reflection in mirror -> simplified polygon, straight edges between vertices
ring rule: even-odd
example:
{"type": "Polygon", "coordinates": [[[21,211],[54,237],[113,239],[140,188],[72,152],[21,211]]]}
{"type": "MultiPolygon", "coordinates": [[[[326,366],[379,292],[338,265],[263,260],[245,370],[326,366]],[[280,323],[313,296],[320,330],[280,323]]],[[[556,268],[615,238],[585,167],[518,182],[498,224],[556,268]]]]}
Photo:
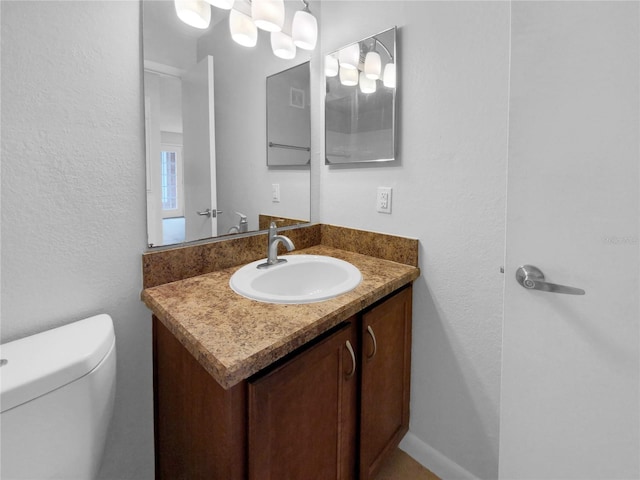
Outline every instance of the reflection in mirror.
{"type": "Polygon", "coordinates": [[[393,161],[395,157],[396,131],[396,27],[349,45],[325,57],[326,94],[325,101],[325,122],[326,164],[332,164],[383,161],[393,161]]]}
{"type": "MultiPolygon", "coordinates": [[[[266,78],[309,60],[310,52],[299,50],[294,58],[286,60],[273,56],[268,32],[259,31],[257,46],[253,48],[242,47],[231,39],[229,33],[229,12],[211,7],[211,24],[205,31],[188,26],[178,19],[173,0],[143,0],[143,20],[145,119],[147,163],[147,220],[149,246],[162,246],[224,235],[255,231],[268,219],[278,220],[280,225],[308,222],[310,217],[310,168],[309,164],[280,166],[266,165],[266,78]],[[279,191],[279,198],[274,198],[273,191],[279,191]]],[[[284,29],[290,31],[293,14],[301,8],[299,0],[285,0],[286,18],[284,29]]],[[[284,139],[295,145],[309,145],[309,132],[297,139],[284,139]]],[[[305,92],[305,104],[308,104],[308,81],[305,92]]],[[[237,1],[239,8],[245,2],[237,1]]]]}
{"type": "Polygon", "coordinates": [[[267,77],[267,163],[271,166],[296,165],[305,165],[310,163],[310,116],[309,93],[310,78],[309,63],[303,64],[271,76],[267,77]]]}

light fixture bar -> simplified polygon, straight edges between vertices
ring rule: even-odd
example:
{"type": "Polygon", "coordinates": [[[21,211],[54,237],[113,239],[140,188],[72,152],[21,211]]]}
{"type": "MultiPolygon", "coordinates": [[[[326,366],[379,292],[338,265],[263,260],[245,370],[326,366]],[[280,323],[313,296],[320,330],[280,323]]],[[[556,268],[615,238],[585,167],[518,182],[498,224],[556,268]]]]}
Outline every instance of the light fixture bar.
{"type": "Polygon", "coordinates": [[[382,47],[389,57],[392,63],[394,61],[394,57],[393,56],[390,52],[388,48],[384,45],[384,43],[380,41],[377,37],[374,37],[374,47],[375,49],[375,45],[378,44],[382,47]]]}

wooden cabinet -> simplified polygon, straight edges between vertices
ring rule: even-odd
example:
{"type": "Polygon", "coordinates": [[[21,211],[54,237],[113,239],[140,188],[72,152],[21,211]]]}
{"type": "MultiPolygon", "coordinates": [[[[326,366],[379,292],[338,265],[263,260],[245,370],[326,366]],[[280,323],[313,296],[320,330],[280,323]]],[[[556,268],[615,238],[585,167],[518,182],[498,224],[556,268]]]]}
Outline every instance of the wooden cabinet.
{"type": "Polygon", "coordinates": [[[254,480],[350,480],[355,478],[355,461],[358,378],[356,374],[357,363],[354,348],[357,343],[357,331],[354,318],[324,339],[301,353],[291,360],[255,380],[249,381],[249,479],[254,480]]]}
{"type": "Polygon", "coordinates": [[[153,320],[154,416],[155,458],[156,478],[170,480],[246,480],[246,381],[227,390],[223,389],[160,321],[154,316],[153,320]]]}
{"type": "Polygon", "coordinates": [[[373,478],[380,468],[382,462],[397,445],[408,430],[409,422],[411,333],[411,288],[406,288],[362,315],[361,379],[359,477],[362,480],[373,478]]]}
{"type": "Polygon", "coordinates": [[[394,449],[408,429],[411,334],[411,289],[409,285],[352,318],[258,374],[225,391],[154,316],[154,383],[156,479],[256,480],[330,480],[373,479],[387,455],[394,449]]]}

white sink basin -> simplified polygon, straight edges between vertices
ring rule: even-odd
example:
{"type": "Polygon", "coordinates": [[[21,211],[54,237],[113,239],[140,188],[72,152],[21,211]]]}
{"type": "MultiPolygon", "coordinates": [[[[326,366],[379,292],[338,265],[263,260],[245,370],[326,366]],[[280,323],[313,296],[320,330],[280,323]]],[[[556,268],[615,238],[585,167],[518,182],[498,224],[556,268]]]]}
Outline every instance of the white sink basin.
{"type": "Polygon", "coordinates": [[[290,255],[279,258],[285,258],[287,262],[271,266],[265,269],[257,269],[258,265],[264,263],[264,259],[245,265],[233,274],[230,280],[230,287],[237,293],[243,296],[254,300],[271,303],[286,304],[299,304],[317,302],[329,299],[352,290],[361,282],[362,276],[358,268],[345,261],[331,257],[312,255],[290,255]]]}

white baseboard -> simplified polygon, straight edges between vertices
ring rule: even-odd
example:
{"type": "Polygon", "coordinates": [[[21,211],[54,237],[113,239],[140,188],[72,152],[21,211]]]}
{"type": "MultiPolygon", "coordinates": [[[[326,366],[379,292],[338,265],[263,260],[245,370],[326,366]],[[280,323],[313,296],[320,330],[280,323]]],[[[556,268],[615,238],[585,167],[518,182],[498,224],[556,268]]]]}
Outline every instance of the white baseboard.
{"type": "Polygon", "coordinates": [[[409,431],[399,445],[400,449],[404,451],[425,467],[443,480],[480,480],[462,467],[438,451],[431,447],[409,431]]]}

